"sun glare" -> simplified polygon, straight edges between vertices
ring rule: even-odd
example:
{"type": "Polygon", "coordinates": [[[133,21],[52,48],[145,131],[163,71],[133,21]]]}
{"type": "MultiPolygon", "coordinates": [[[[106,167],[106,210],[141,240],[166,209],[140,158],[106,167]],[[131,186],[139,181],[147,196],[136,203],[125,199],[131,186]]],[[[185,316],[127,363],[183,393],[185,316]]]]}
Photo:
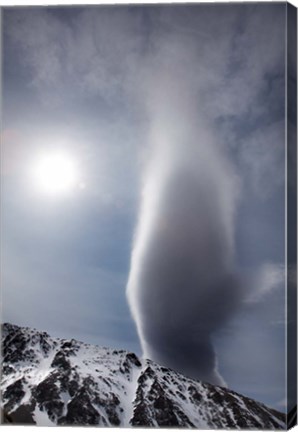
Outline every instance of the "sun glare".
{"type": "Polygon", "coordinates": [[[42,155],[35,161],[33,171],[34,182],[39,190],[50,195],[60,195],[71,192],[77,184],[77,176],[76,167],[73,159],[67,154],[60,152],[50,153],[42,155]]]}

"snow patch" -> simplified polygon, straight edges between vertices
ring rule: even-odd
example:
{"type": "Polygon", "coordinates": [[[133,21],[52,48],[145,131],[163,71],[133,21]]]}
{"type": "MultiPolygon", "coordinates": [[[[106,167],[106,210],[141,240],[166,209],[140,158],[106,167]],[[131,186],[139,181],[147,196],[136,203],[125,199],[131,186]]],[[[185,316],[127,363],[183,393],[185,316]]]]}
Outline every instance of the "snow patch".
{"type": "Polygon", "coordinates": [[[50,420],[46,412],[41,411],[38,407],[37,405],[33,413],[33,417],[38,427],[39,426],[56,426],[56,424],[50,420]]]}

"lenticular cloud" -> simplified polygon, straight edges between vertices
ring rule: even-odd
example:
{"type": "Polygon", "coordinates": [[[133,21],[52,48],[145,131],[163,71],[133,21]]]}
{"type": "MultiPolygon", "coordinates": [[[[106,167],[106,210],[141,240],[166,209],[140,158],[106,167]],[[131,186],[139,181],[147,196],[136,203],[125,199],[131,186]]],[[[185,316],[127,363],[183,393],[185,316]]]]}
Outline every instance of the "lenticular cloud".
{"type": "Polygon", "coordinates": [[[240,291],[234,267],[233,221],[237,196],[236,179],[207,127],[192,114],[191,99],[181,97],[172,95],[168,104],[166,98],[159,102],[153,116],[150,140],[152,148],[151,157],[145,175],[137,230],[135,236],[127,293],[133,316],[136,322],[143,350],[145,356],[194,378],[221,385],[225,384],[217,370],[217,361],[212,341],[212,335],[225,324],[240,303],[240,291]]]}
{"type": "MultiPolygon", "coordinates": [[[[212,340],[213,334],[220,330],[240,307],[242,297],[234,262],[234,221],[238,192],[238,178],[234,173],[226,155],[226,145],[213,130],[212,116],[206,107],[205,89],[210,80],[217,83],[216,74],[211,66],[218,41],[205,50],[205,35],[202,43],[198,45],[197,33],[180,35],[181,26],[176,25],[179,30],[156,36],[154,46],[156,50],[147,64],[151,72],[146,74],[140,93],[149,127],[147,140],[150,148],[147,164],[144,171],[143,186],[137,228],[135,233],[127,291],[128,300],[138,331],[144,356],[191,377],[222,385],[224,381],[217,368],[217,359],[212,340]]],[[[208,31],[202,19],[199,29],[208,31]]]]}

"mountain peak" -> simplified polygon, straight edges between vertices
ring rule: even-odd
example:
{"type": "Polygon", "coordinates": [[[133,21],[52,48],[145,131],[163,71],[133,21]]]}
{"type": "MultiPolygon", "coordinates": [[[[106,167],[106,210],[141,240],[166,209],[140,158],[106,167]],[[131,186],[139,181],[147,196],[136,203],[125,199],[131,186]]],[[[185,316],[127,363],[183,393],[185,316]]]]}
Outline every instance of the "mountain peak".
{"type": "Polygon", "coordinates": [[[5,323],[2,327],[2,344],[3,354],[1,387],[2,397],[3,421],[23,424],[52,425],[94,425],[101,426],[176,427],[208,429],[285,429],[285,419],[284,415],[262,404],[230,390],[191,379],[149,360],[140,359],[136,354],[127,351],[100,347],[77,341],[50,337],[46,332],[5,323]]]}

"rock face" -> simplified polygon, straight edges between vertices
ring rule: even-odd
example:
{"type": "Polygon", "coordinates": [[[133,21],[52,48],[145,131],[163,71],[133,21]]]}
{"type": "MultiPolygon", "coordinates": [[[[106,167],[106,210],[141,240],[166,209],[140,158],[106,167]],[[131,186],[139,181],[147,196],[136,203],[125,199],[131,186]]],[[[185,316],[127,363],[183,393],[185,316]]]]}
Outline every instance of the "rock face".
{"type": "Polygon", "coordinates": [[[286,428],[284,415],[267,407],[262,404],[226,389],[190,379],[182,375],[148,360],[141,360],[133,353],[94,346],[73,340],[52,338],[46,333],[5,323],[2,327],[2,369],[1,392],[2,421],[9,423],[48,425],[79,425],[137,427],[169,427],[211,429],[267,429],[280,430],[286,428]]]}

